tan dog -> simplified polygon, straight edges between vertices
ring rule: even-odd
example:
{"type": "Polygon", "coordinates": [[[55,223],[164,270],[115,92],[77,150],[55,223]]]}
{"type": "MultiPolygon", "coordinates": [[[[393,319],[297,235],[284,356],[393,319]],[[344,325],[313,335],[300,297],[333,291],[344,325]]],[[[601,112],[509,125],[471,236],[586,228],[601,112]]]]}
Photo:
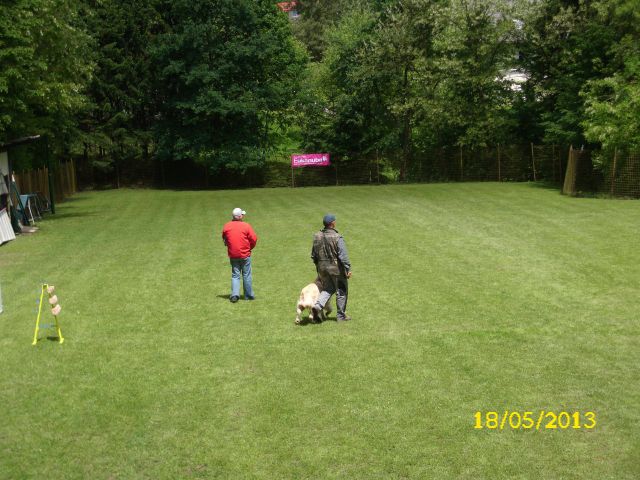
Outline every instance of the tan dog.
{"type": "Polygon", "coordinates": [[[299,325],[302,321],[301,316],[304,310],[308,308],[309,314],[308,320],[313,323],[322,321],[327,318],[327,314],[331,313],[332,309],[330,303],[328,302],[320,313],[320,318],[314,318],[314,313],[312,308],[317,301],[320,293],[321,284],[317,278],[316,283],[310,283],[302,289],[297,305],[297,314],[295,323],[299,325]]]}

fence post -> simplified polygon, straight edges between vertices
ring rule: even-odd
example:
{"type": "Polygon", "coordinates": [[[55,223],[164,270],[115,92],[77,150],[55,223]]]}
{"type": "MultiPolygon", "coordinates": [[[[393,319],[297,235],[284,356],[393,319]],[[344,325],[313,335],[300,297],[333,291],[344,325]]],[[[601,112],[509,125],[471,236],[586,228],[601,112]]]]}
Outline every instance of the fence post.
{"type": "Polygon", "coordinates": [[[501,155],[500,144],[498,144],[498,181],[501,182],[501,155]]]}
{"type": "MultiPolygon", "coordinates": [[[[73,194],[77,193],[78,189],[77,188],[77,181],[76,170],[75,161],[76,160],[72,159],[72,172],[73,190],[73,194]]],[[[207,185],[208,183],[208,174],[207,176],[207,185]]]]}
{"type": "Polygon", "coordinates": [[[73,193],[77,193],[78,191],[78,178],[76,175],[76,162],[75,160],[71,160],[71,166],[73,169],[73,193]]]}
{"type": "Polygon", "coordinates": [[[552,161],[553,175],[554,183],[557,183],[556,168],[555,148],[555,145],[552,144],[552,161]]]}
{"type": "Polygon", "coordinates": [[[69,186],[68,184],[69,189],[69,193],[70,197],[74,193],[73,186],[73,175],[72,160],[67,161],[67,168],[69,180],[69,186]]]}
{"type": "Polygon", "coordinates": [[[48,135],[45,139],[45,152],[47,168],[49,190],[51,213],[55,215],[55,194],[54,181],[50,155],[49,142],[48,135]]]}
{"type": "Polygon", "coordinates": [[[575,195],[576,173],[576,160],[571,144],[569,151],[567,166],[562,192],[563,194],[570,195],[575,195]]]}
{"type": "Polygon", "coordinates": [[[291,184],[292,188],[295,188],[294,171],[293,164],[291,167],[291,184]]]}
{"type": "Polygon", "coordinates": [[[614,195],[615,185],[615,178],[617,166],[617,153],[618,151],[617,146],[614,151],[614,156],[612,169],[611,182],[611,193],[612,197],[614,195]]]}
{"type": "Polygon", "coordinates": [[[377,148],[376,151],[376,160],[377,178],[377,183],[380,184],[380,180],[379,161],[379,152],[377,148]]]}
{"type": "Polygon", "coordinates": [[[537,181],[536,167],[535,164],[534,147],[532,142],[530,143],[531,147],[531,154],[533,173],[533,177],[534,181],[537,181]]]}
{"type": "Polygon", "coordinates": [[[49,173],[49,169],[46,165],[44,168],[43,177],[43,181],[45,196],[50,199],[51,196],[50,193],[49,185],[47,181],[49,173]]]}
{"type": "Polygon", "coordinates": [[[70,177],[69,162],[67,161],[65,165],[65,170],[64,168],[65,174],[65,198],[69,196],[71,188],[70,187],[70,177]]]}
{"type": "Polygon", "coordinates": [[[463,179],[463,148],[461,144],[460,146],[460,180],[462,183],[463,179]]]}

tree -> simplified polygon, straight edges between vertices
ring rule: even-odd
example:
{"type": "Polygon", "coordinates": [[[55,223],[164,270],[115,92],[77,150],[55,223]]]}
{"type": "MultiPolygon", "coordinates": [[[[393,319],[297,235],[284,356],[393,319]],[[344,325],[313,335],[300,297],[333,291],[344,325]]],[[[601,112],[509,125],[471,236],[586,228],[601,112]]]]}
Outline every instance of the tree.
{"type": "Polygon", "coordinates": [[[604,78],[613,72],[611,45],[616,41],[615,32],[605,23],[601,22],[595,2],[550,0],[537,4],[530,15],[524,22],[523,41],[521,45],[522,65],[530,76],[528,88],[535,93],[534,115],[543,132],[543,140],[555,143],[580,145],[585,143],[581,122],[585,113],[584,99],[579,94],[589,81],[604,78]]]}
{"type": "Polygon", "coordinates": [[[90,41],[78,16],[78,2],[74,0],[15,0],[5,3],[0,11],[0,143],[12,138],[36,133],[49,134],[60,144],[68,145],[76,131],[77,124],[75,116],[85,103],[84,88],[90,77],[93,65],[89,54],[90,41]]]}
{"type": "Polygon", "coordinates": [[[585,136],[589,141],[601,144],[606,150],[615,147],[623,147],[640,148],[640,48],[638,41],[640,34],[640,12],[635,1],[627,0],[598,2],[597,6],[599,20],[615,31],[618,40],[612,44],[610,49],[615,67],[612,74],[604,78],[587,81],[582,93],[585,103],[585,117],[581,124],[585,129],[585,136]]]}
{"type": "Polygon", "coordinates": [[[434,78],[435,38],[439,34],[442,4],[441,0],[402,0],[385,8],[382,13],[375,37],[371,44],[371,66],[374,71],[385,72],[384,78],[380,79],[383,83],[384,100],[387,112],[392,120],[394,132],[389,140],[395,138],[395,142],[385,142],[389,148],[399,147],[402,153],[400,176],[401,180],[405,180],[407,165],[412,158],[414,141],[413,134],[418,119],[424,116],[433,92],[430,86],[438,82],[434,78]]]}
{"type": "Polygon", "coordinates": [[[414,151],[445,145],[484,145],[504,141],[511,136],[516,121],[513,114],[514,93],[508,82],[501,80],[501,74],[515,63],[515,37],[516,25],[512,20],[510,3],[497,0],[490,2],[466,0],[441,1],[435,0],[403,0],[390,3],[379,10],[361,6],[344,13],[339,23],[327,31],[325,38],[327,45],[319,69],[313,69],[317,95],[309,104],[315,106],[314,119],[322,119],[306,129],[308,138],[319,144],[320,138],[335,154],[355,156],[364,155],[373,149],[392,157],[400,154],[400,177],[404,178],[414,151]]]}
{"type": "Polygon", "coordinates": [[[338,23],[345,11],[353,8],[353,1],[343,0],[299,0],[297,3],[297,9],[300,15],[294,24],[294,31],[298,39],[306,46],[313,61],[319,61],[322,57],[327,43],[325,38],[325,34],[327,30],[338,23]]]}
{"type": "Polygon", "coordinates": [[[141,161],[147,166],[151,154],[153,121],[156,113],[156,96],[154,90],[154,70],[149,54],[149,48],[155,37],[163,28],[160,15],[156,7],[158,0],[111,0],[87,2],[87,26],[97,47],[95,57],[96,68],[88,92],[92,104],[80,121],[84,132],[83,140],[85,149],[95,147],[100,151],[100,163],[115,167],[117,174],[124,161],[133,164],[141,161]]]}
{"type": "Polygon", "coordinates": [[[327,48],[321,62],[309,64],[300,107],[304,114],[301,118],[305,141],[305,148],[313,150],[319,149],[331,151],[335,157],[346,158],[356,153],[361,154],[366,153],[369,145],[376,141],[371,127],[379,117],[380,99],[380,92],[376,91],[376,79],[371,76],[366,68],[367,57],[365,47],[375,25],[376,17],[369,8],[355,8],[343,16],[338,24],[327,30],[327,48]]]}
{"type": "Polygon", "coordinates": [[[344,13],[339,23],[328,30],[326,36],[327,46],[316,79],[317,96],[311,104],[315,106],[314,119],[321,119],[307,129],[307,134],[314,137],[316,143],[320,139],[335,154],[345,157],[363,156],[372,151],[394,154],[400,149],[403,160],[400,174],[404,178],[407,162],[412,150],[412,132],[418,108],[420,91],[419,84],[429,73],[428,60],[432,49],[434,22],[437,2],[426,0],[407,0],[378,9],[362,4],[357,4],[344,13]]]}
{"type": "Polygon", "coordinates": [[[271,0],[179,0],[164,3],[162,12],[168,31],[158,36],[152,50],[152,58],[158,69],[156,86],[161,101],[156,127],[159,157],[166,159],[193,159],[214,167],[221,165],[237,168],[244,168],[262,163],[266,150],[274,146],[270,134],[273,124],[282,119],[296,94],[305,57],[293,38],[288,20],[271,0]]]}
{"type": "Polygon", "coordinates": [[[516,65],[516,36],[517,24],[514,20],[514,2],[499,0],[482,1],[478,0],[452,0],[444,10],[441,20],[446,22],[436,41],[435,47],[439,72],[439,83],[433,96],[436,101],[434,106],[439,120],[430,115],[429,122],[435,122],[440,132],[437,137],[445,143],[472,146],[483,146],[500,143],[510,140],[516,124],[513,114],[514,92],[510,83],[502,75],[516,65]]]}

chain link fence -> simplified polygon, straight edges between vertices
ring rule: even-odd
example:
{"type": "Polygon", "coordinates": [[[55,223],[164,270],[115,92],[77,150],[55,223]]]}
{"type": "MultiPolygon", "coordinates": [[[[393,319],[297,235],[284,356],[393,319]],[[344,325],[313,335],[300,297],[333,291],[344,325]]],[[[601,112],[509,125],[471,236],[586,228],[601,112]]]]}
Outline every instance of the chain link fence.
{"type": "Polygon", "coordinates": [[[601,156],[600,161],[609,167],[604,169],[603,176],[599,184],[599,191],[617,197],[640,198],[640,153],[621,150],[615,150],[614,152],[601,156]]]}
{"type": "Polygon", "coordinates": [[[544,181],[560,184],[564,179],[568,149],[552,145],[530,145],[501,146],[472,149],[458,147],[450,148],[441,148],[414,154],[408,159],[398,154],[383,158],[375,152],[367,157],[333,158],[330,167],[314,167],[292,168],[285,158],[282,162],[268,161],[262,169],[250,170],[236,176],[235,180],[229,178],[231,173],[222,169],[212,176],[211,184],[219,183],[249,186],[281,187],[286,186],[292,187],[371,184],[473,181],[544,181]]]}
{"type": "MultiPolygon", "coordinates": [[[[160,162],[156,161],[136,162],[135,169],[126,166],[103,175],[108,180],[103,183],[112,187],[122,185],[154,185],[162,188],[213,189],[280,187],[293,187],[348,185],[484,181],[511,182],[540,181],[555,185],[568,195],[597,194],[628,198],[640,198],[640,153],[619,149],[612,152],[577,150],[567,146],[520,144],[477,148],[457,147],[438,148],[422,152],[414,152],[406,158],[401,152],[383,155],[375,152],[365,156],[332,157],[330,166],[291,168],[289,156],[265,162],[262,166],[248,168],[242,171],[224,168],[213,170],[194,162],[160,162]]],[[[78,182],[81,188],[101,185],[100,178],[88,166],[89,162],[78,162],[78,182]]]]}

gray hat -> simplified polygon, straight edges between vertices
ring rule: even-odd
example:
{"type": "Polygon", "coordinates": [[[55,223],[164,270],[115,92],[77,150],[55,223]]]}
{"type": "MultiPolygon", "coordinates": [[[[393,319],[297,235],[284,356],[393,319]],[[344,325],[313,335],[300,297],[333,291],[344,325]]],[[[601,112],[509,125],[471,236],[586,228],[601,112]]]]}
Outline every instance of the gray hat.
{"type": "Polygon", "coordinates": [[[330,224],[335,221],[336,221],[336,216],[333,214],[326,214],[323,218],[323,222],[325,226],[329,225],[330,224]]]}
{"type": "Polygon", "coordinates": [[[245,215],[246,213],[245,211],[239,208],[234,208],[232,212],[232,216],[235,217],[239,217],[245,215]]]}

